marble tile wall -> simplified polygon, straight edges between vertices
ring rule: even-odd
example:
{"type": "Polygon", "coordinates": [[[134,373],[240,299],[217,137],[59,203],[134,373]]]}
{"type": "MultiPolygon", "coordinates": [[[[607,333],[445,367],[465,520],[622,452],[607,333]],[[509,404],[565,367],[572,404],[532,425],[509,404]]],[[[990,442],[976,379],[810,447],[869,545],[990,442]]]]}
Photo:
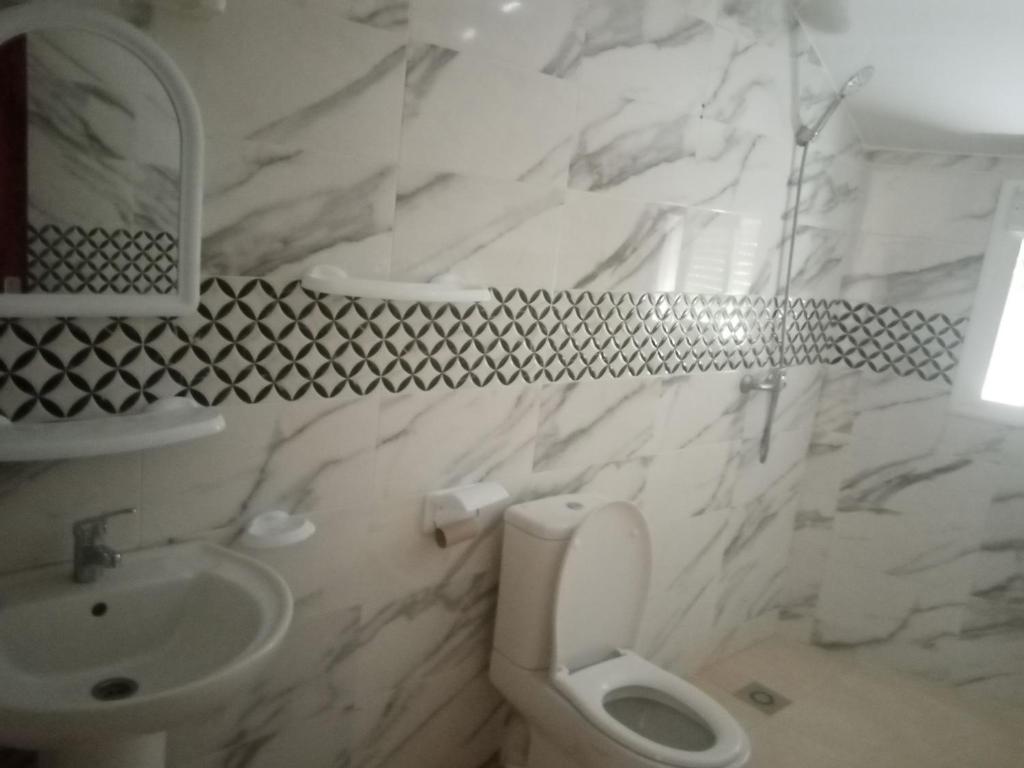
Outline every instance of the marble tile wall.
{"type": "MultiPolygon", "coordinates": [[[[950,382],[831,366],[826,374],[807,459],[807,479],[800,488],[792,553],[785,580],[783,613],[800,632],[809,632],[814,642],[831,647],[855,647],[863,657],[987,695],[1024,701],[1024,549],[1024,511],[1017,490],[1023,432],[950,413],[950,382]]],[[[1020,159],[871,151],[866,209],[858,243],[842,281],[842,297],[853,303],[865,301],[906,311],[969,317],[1001,182],[1024,173],[1020,159]]]]}
{"type": "MultiPolygon", "coordinates": [[[[203,107],[208,143],[203,266],[209,276],[260,277],[280,289],[314,262],[331,262],[359,275],[481,283],[498,288],[726,293],[774,297],[786,214],[791,205],[792,130],[801,113],[815,114],[832,92],[831,81],[800,32],[770,3],[745,0],[552,0],[503,3],[468,0],[251,0],[229,3],[225,15],[203,21],[154,10],[143,1],[107,2],[156,38],[183,67],[203,107]]],[[[755,454],[766,402],[739,396],[740,371],[455,387],[225,403],[228,431],[195,445],[87,461],[0,466],[0,571],[67,559],[66,531],[74,517],[116,506],[137,505],[141,513],[114,531],[114,544],[128,549],[196,538],[232,543],[249,515],[275,507],[311,515],[319,534],[303,546],[263,556],[289,580],[298,600],[297,621],[278,662],[235,707],[171,735],[171,764],[177,768],[271,768],[301,753],[304,766],[477,767],[496,751],[508,711],[486,680],[501,539],[497,525],[471,544],[442,551],[418,527],[424,491],[483,479],[502,481],[517,499],[584,490],[639,502],[655,535],[655,572],[639,649],[670,669],[689,672],[716,651],[735,649],[774,631],[786,583],[788,550],[801,509],[803,474],[824,374],[816,365],[792,369],[770,462],[760,465],[755,454]]],[[[836,119],[811,158],[798,242],[795,297],[835,299],[862,204],[860,149],[850,123],[836,119]]]]}

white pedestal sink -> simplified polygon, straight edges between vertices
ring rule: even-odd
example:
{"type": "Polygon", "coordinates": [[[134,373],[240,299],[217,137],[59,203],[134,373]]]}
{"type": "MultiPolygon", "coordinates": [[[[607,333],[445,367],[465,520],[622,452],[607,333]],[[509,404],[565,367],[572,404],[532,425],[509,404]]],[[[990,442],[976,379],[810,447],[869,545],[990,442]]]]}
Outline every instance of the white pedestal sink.
{"type": "Polygon", "coordinates": [[[24,572],[0,579],[0,744],[41,751],[42,768],[162,768],[166,730],[222,704],[255,678],[281,643],[292,618],[292,598],[286,583],[272,570],[250,558],[211,544],[187,544],[124,555],[121,568],[106,571],[98,582],[84,585],[71,582],[69,565],[24,572]]]}

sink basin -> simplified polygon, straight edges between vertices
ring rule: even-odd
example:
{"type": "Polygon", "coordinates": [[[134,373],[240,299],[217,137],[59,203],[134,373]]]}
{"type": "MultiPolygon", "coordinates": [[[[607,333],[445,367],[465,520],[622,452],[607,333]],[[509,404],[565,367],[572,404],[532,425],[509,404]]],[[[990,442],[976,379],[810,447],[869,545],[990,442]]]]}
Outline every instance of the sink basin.
{"type": "MultiPolygon", "coordinates": [[[[119,568],[105,571],[96,583],[84,585],[71,582],[69,565],[44,568],[0,579],[0,744],[40,750],[73,749],[89,742],[93,765],[104,763],[94,750],[96,743],[158,733],[224,702],[254,678],[281,643],[292,617],[292,595],[281,577],[259,562],[213,544],[193,543],[126,554],[119,568]]],[[[76,762],[58,759],[50,764],[71,765],[76,762]]]]}

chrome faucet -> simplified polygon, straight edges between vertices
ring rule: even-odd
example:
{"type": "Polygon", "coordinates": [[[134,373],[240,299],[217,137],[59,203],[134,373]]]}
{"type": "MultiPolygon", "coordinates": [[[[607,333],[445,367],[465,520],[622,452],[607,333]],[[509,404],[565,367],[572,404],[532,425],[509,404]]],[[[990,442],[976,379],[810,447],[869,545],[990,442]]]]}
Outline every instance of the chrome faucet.
{"type": "Polygon", "coordinates": [[[122,555],[101,541],[107,530],[107,522],[110,518],[137,513],[135,508],[127,508],[76,521],[72,527],[74,542],[74,559],[73,580],[78,583],[91,583],[97,580],[102,569],[119,567],[122,555]]]}

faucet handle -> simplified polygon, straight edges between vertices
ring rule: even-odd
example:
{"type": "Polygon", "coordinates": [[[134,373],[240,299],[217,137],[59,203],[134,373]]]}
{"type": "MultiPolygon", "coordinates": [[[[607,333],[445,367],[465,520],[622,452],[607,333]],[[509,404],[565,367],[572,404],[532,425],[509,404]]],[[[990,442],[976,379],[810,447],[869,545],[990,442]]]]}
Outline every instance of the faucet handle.
{"type": "Polygon", "coordinates": [[[73,534],[76,539],[85,538],[90,538],[106,532],[107,522],[111,518],[129,515],[137,513],[137,508],[131,507],[108,512],[75,521],[72,526],[73,534]]]}

